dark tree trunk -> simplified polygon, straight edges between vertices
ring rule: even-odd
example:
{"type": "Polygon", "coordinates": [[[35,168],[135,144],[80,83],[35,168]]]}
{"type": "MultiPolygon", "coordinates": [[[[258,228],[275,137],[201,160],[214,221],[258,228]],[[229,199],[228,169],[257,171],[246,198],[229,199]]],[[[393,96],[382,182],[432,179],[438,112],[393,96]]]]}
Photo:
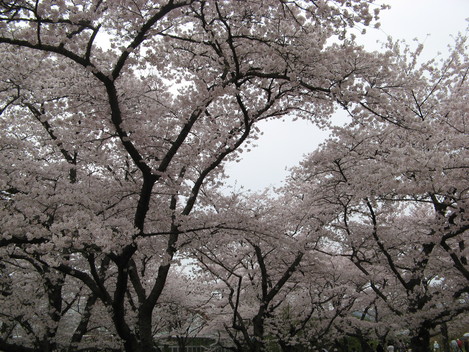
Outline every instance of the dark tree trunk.
{"type": "Polygon", "coordinates": [[[304,345],[294,346],[288,344],[284,341],[280,341],[278,342],[282,352],[301,352],[305,350],[305,346],[304,345]]]}
{"type": "Polygon", "coordinates": [[[88,330],[88,324],[91,317],[91,311],[93,307],[97,300],[97,295],[91,293],[87,300],[85,308],[79,323],[74,332],[72,336],[71,341],[69,348],[69,351],[74,351],[82,340],[84,335],[88,330]]]}
{"type": "Polygon", "coordinates": [[[374,351],[373,347],[369,344],[367,340],[362,337],[357,338],[359,339],[361,350],[363,352],[374,352],[374,351]]]}
{"type": "Polygon", "coordinates": [[[180,352],[186,352],[187,340],[187,338],[182,336],[177,336],[176,338],[178,343],[179,351],[180,352]]]}
{"type": "Polygon", "coordinates": [[[440,329],[442,336],[442,342],[440,347],[442,351],[443,352],[450,352],[450,348],[449,347],[450,343],[448,333],[448,328],[446,323],[442,323],[444,324],[441,324],[440,329]]]}
{"type": "Polygon", "coordinates": [[[422,326],[419,330],[415,331],[413,336],[411,338],[410,343],[410,347],[412,351],[413,352],[429,352],[431,351],[430,344],[430,333],[428,329],[422,326]]]}
{"type": "Polygon", "coordinates": [[[265,309],[261,308],[258,313],[253,319],[253,334],[252,349],[251,347],[252,352],[260,352],[264,351],[264,319],[265,309]]]}
{"type": "Polygon", "coordinates": [[[152,309],[147,310],[143,308],[144,309],[140,309],[138,322],[139,326],[139,343],[141,347],[141,351],[156,352],[155,344],[153,340],[152,329],[152,309]]]}

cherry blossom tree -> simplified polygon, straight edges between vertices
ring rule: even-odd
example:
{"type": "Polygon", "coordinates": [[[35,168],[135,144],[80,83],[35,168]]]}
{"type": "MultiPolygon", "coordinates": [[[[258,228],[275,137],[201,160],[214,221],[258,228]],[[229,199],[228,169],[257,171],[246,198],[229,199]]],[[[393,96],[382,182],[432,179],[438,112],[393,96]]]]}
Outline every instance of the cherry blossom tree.
{"type": "MultiPolygon", "coordinates": [[[[116,341],[127,351],[152,351],[157,349],[153,334],[154,312],[185,235],[197,229],[214,226],[203,217],[203,189],[213,187],[223,178],[223,161],[235,158],[241,147],[256,137],[256,122],[289,114],[323,123],[332,111],[334,101],[343,89],[351,89],[354,83],[353,72],[339,58],[354,56],[353,43],[346,42],[348,28],[358,25],[368,26],[380,12],[368,1],[252,1],[246,2],[181,0],[155,1],[82,1],[23,0],[0,2],[0,44],[2,51],[0,76],[1,116],[0,164],[5,171],[0,181],[1,199],[1,257],[8,258],[18,249],[33,266],[58,278],[50,288],[65,292],[75,292],[62,286],[78,281],[87,291],[88,298],[82,323],[76,326],[76,337],[85,331],[87,316],[99,305],[108,315],[116,341]]],[[[50,303],[49,316],[63,316],[67,307],[50,303]]],[[[8,336],[1,342],[20,344],[8,336]]],[[[296,268],[300,255],[289,264],[296,268]]],[[[31,344],[23,348],[38,349],[39,345],[31,344]]],[[[15,289],[14,294],[20,296],[25,293],[15,289]]]]}
{"type": "MultiPolygon", "coordinates": [[[[221,219],[214,228],[196,233],[189,248],[193,253],[200,271],[211,278],[215,292],[219,295],[218,305],[214,307],[212,314],[218,316],[216,327],[221,335],[226,335],[232,340],[237,351],[261,351],[277,345],[284,351],[295,351],[311,346],[323,346],[336,331],[333,327],[336,321],[353,314],[351,310],[358,295],[357,286],[351,279],[350,270],[346,273],[341,265],[320,251],[324,231],[319,219],[314,223],[295,207],[298,203],[288,197],[272,197],[267,194],[245,197],[238,195],[225,197],[225,202],[216,202],[216,216],[221,219]]],[[[342,258],[342,264],[349,263],[342,258]]]]}
{"type": "Polygon", "coordinates": [[[224,322],[224,328],[239,350],[260,351],[264,350],[267,342],[267,320],[284,301],[294,285],[296,275],[305,253],[300,239],[288,234],[283,235],[286,227],[278,225],[277,214],[268,203],[259,199],[245,204],[242,200],[228,202],[228,208],[217,207],[218,215],[225,221],[212,231],[224,231],[223,236],[217,236],[208,242],[205,237],[214,235],[210,232],[194,238],[194,255],[201,269],[211,274],[215,283],[219,294],[223,299],[223,305],[220,305],[220,315],[227,317],[224,322]],[[278,256],[282,257],[282,262],[277,261],[278,256]]]}
{"type": "Polygon", "coordinates": [[[213,294],[211,285],[200,276],[193,275],[188,265],[183,265],[181,270],[173,270],[168,278],[165,290],[155,309],[155,321],[157,318],[161,324],[155,324],[154,336],[160,336],[165,338],[164,344],[169,340],[176,341],[180,351],[183,352],[195,337],[211,338],[216,342],[216,336],[212,336],[214,332],[206,329],[210,322],[211,317],[210,312],[212,308],[212,301],[216,299],[213,294]]]}
{"type": "Polygon", "coordinates": [[[290,189],[307,204],[318,202],[323,205],[323,216],[328,213],[330,220],[326,225],[330,232],[331,254],[347,256],[369,282],[369,287],[386,305],[398,320],[402,330],[409,329],[412,351],[427,351],[431,333],[437,326],[453,319],[469,308],[465,302],[469,289],[467,278],[467,255],[466,240],[469,223],[468,218],[468,190],[467,107],[463,102],[467,94],[467,38],[459,37],[447,61],[420,64],[418,59],[419,48],[415,53],[398,45],[389,46],[394,58],[393,75],[385,68],[371,76],[363,75],[363,91],[355,101],[343,99],[342,103],[352,116],[353,122],[348,126],[336,129],[334,137],[308,158],[291,176],[290,189]]]}
{"type": "Polygon", "coordinates": [[[321,258],[321,263],[312,270],[301,269],[302,273],[301,281],[297,282],[295,290],[288,295],[286,304],[282,307],[283,311],[278,312],[269,322],[271,331],[275,336],[282,351],[287,352],[301,351],[307,349],[332,349],[344,347],[339,344],[340,339],[352,334],[350,327],[356,325],[354,313],[358,306],[357,301],[360,297],[360,284],[356,281],[347,261],[330,258],[318,252],[313,253],[314,257],[321,258]]]}

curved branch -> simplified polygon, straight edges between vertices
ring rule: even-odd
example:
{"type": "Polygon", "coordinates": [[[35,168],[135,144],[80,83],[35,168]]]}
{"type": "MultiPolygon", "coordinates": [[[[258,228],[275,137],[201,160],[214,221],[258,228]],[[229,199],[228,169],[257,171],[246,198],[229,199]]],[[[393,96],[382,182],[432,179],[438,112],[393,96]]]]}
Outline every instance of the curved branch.
{"type": "Polygon", "coordinates": [[[137,34],[129,46],[128,49],[123,52],[119,58],[112,72],[113,79],[117,78],[122,70],[131,52],[135,49],[145,40],[147,35],[150,30],[156,23],[170,12],[176,9],[188,4],[187,0],[176,3],[172,0],[165,5],[142,26],[137,34]]]}

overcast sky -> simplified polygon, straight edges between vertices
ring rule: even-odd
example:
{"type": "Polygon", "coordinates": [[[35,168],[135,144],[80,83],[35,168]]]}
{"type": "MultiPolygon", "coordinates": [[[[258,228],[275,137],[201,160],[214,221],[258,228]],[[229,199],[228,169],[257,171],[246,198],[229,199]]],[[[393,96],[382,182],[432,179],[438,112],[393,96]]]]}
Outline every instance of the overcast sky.
{"type": "MultiPolygon", "coordinates": [[[[260,125],[261,130],[264,134],[257,141],[258,146],[247,153],[243,154],[241,162],[228,164],[227,172],[230,177],[229,184],[255,191],[260,191],[269,186],[279,186],[288,173],[287,169],[298,164],[305,154],[314,150],[328,135],[328,131],[321,131],[311,123],[306,121],[293,121],[269,121],[260,125]]],[[[424,43],[424,58],[430,58],[436,56],[439,52],[444,55],[447,50],[447,45],[452,42],[452,36],[460,32],[465,32],[469,24],[469,0],[389,0],[385,2],[391,5],[391,9],[381,13],[381,30],[368,30],[365,40],[361,41],[367,47],[374,50],[381,48],[377,41],[385,42],[387,36],[391,36],[395,39],[404,39],[410,43],[414,38],[424,43]]]]}

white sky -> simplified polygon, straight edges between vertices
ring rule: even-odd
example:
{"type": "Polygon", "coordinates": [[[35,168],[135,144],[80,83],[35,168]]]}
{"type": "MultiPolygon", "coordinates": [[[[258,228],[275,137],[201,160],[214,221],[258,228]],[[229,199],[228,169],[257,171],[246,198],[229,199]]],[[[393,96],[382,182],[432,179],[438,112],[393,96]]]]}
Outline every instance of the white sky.
{"type": "MultiPolygon", "coordinates": [[[[242,160],[238,163],[231,163],[226,166],[227,173],[230,177],[228,184],[254,191],[260,191],[269,186],[279,186],[287,175],[289,168],[298,164],[306,153],[313,151],[329,134],[325,131],[321,131],[310,122],[306,121],[297,121],[293,122],[286,119],[285,123],[279,120],[266,122],[258,126],[264,134],[257,140],[257,147],[242,155],[242,160]]],[[[381,30],[369,30],[364,41],[360,41],[368,48],[375,50],[381,48],[377,41],[385,42],[388,35],[396,39],[404,39],[410,43],[414,38],[424,43],[423,58],[430,58],[436,56],[439,52],[444,55],[447,50],[447,45],[452,42],[452,36],[460,32],[465,32],[469,24],[469,0],[388,0],[383,2],[390,4],[391,9],[381,13],[381,30]]]]}

